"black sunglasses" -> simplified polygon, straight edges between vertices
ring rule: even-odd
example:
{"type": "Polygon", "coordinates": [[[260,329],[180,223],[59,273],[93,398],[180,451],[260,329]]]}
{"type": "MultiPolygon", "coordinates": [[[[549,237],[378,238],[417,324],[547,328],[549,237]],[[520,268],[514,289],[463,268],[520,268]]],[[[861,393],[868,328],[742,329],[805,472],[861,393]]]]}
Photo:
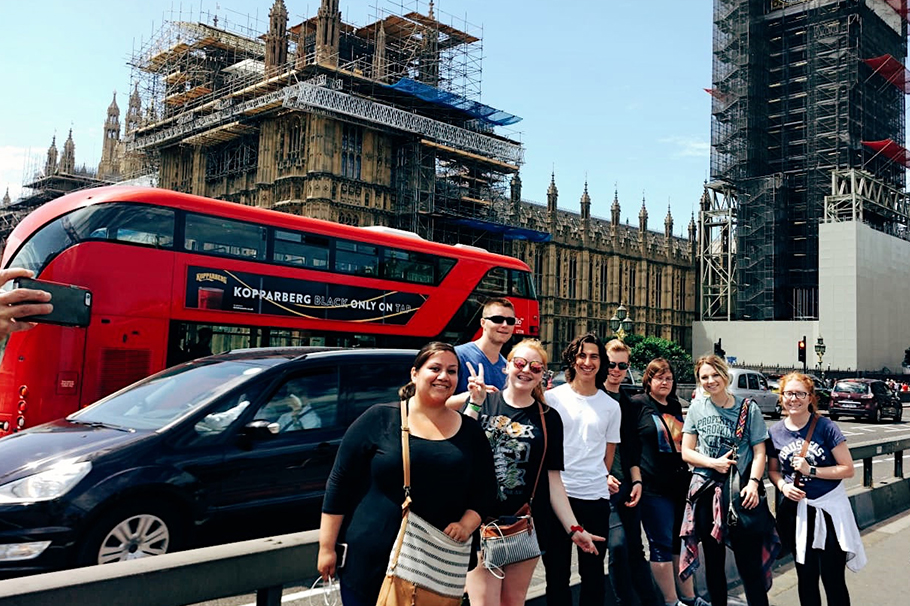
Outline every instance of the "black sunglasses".
{"type": "Polygon", "coordinates": [[[513,316],[508,316],[497,315],[493,316],[485,317],[483,319],[487,320],[495,324],[501,324],[504,322],[510,326],[515,326],[517,319],[513,316]]]}
{"type": "Polygon", "coordinates": [[[625,362],[621,362],[617,363],[617,362],[608,361],[607,364],[608,369],[618,368],[621,370],[626,370],[629,368],[629,364],[625,362]]]}

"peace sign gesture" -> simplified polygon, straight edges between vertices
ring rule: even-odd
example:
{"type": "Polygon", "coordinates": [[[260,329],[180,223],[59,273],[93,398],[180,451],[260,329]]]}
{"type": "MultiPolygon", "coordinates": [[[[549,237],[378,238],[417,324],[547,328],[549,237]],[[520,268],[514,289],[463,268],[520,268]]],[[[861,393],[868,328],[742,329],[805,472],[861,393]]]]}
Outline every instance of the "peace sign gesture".
{"type": "Polygon", "coordinates": [[[469,377],[467,382],[469,395],[468,403],[478,405],[482,404],[486,397],[487,389],[484,379],[484,369],[482,365],[479,365],[476,371],[470,362],[466,362],[466,366],[469,373],[469,377]]]}

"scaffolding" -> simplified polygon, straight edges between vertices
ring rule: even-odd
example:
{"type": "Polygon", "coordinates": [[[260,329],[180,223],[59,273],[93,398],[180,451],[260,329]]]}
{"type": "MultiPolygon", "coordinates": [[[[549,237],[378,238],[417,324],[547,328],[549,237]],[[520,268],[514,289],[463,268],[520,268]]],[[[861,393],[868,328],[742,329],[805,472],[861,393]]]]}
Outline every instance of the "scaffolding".
{"type": "Polygon", "coordinates": [[[155,157],[166,149],[189,146],[205,149],[205,176],[201,179],[170,165],[192,163],[190,150],[169,152],[175,159],[166,167],[177,188],[194,191],[203,183],[235,178],[251,192],[262,185],[252,176],[264,151],[259,149],[258,139],[265,120],[295,112],[319,116],[383,133],[394,138],[392,181],[394,224],[441,241],[483,242],[487,231],[463,223],[462,218],[494,219],[494,203],[507,199],[508,180],[523,163],[521,144],[496,131],[521,119],[480,103],[483,58],[482,29],[436,10],[433,2],[377,0],[371,22],[363,27],[341,21],[336,2],[324,0],[318,14],[287,28],[287,60],[280,65],[267,65],[266,41],[275,36],[258,34],[254,25],[238,26],[211,14],[201,15],[197,23],[182,14],[166,23],[132,58],[133,78],[146,112],[139,128],[125,134],[127,152],[155,157]],[[327,51],[326,23],[337,39],[327,51]]]}
{"type": "Polygon", "coordinates": [[[735,244],[737,199],[736,190],[728,183],[720,180],[705,184],[699,215],[698,243],[699,279],[698,307],[701,321],[732,320],[736,301],[736,248],[735,244]]]}
{"type": "Polygon", "coordinates": [[[771,320],[813,319],[818,317],[818,225],[823,219],[833,171],[860,167],[890,186],[901,190],[905,184],[904,169],[861,143],[892,138],[903,145],[905,103],[902,91],[891,85],[904,74],[865,60],[890,56],[899,64],[906,56],[906,23],[882,2],[772,0],[714,0],[714,56],[712,94],[712,178],[730,183],[738,194],[736,241],[738,284],[734,317],[771,320]]]}

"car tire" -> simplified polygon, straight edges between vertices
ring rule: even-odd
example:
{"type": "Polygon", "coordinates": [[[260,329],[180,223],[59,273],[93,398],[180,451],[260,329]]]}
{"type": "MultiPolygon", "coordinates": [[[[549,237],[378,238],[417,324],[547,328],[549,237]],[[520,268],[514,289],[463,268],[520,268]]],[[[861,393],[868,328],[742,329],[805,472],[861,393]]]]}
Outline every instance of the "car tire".
{"type": "Polygon", "coordinates": [[[136,559],[178,551],[185,543],[187,526],[182,517],[171,505],[158,501],[146,501],[141,503],[131,502],[116,506],[99,517],[92,525],[79,545],[76,558],[78,566],[84,566],[136,559]]]}
{"type": "Polygon", "coordinates": [[[878,424],[882,423],[883,416],[882,414],[882,410],[880,406],[876,406],[875,410],[872,416],[872,422],[878,424]]]}
{"type": "Polygon", "coordinates": [[[839,419],[839,415],[835,413],[830,413],[829,411],[829,419],[833,421],[837,421],[839,419]]]}
{"type": "Polygon", "coordinates": [[[896,412],[893,418],[893,422],[897,423],[901,422],[902,419],[903,407],[902,403],[898,405],[896,412]]]}
{"type": "Polygon", "coordinates": [[[782,416],[782,408],[780,404],[781,403],[777,403],[771,415],[772,419],[780,419],[782,416]]]}

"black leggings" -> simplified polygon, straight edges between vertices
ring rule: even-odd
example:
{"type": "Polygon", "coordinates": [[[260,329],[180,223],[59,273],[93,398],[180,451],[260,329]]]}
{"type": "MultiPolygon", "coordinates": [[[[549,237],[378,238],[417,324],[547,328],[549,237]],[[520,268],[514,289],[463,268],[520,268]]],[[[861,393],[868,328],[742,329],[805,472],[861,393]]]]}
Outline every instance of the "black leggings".
{"type": "MultiPolygon", "coordinates": [[[[698,499],[695,507],[696,531],[704,549],[706,582],[712,606],[727,606],[726,547],[711,536],[713,524],[712,504],[714,491],[708,491],[698,499]]],[[[731,540],[731,547],[749,606],[769,606],[762,567],[762,536],[731,540]]]]}
{"type": "MultiPolygon", "coordinates": [[[[825,549],[812,549],[811,544],[814,533],[817,510],[808,505],[807,544],[804,564],[795,563],[798,577],[798,590],[801,606],[822,606],[819,582],[819,578],[824,585],[828,606],[850,606],[850,599],[845,579],[845,573],[847,554],[842,551],[838,543],[832,520],[827,513],[823,513],[827,528],[825,549]]],[[[778,507],[778,523],[781,533],[787,533],[785,544],[790,545],[795,559],[795,524],[797,503],[785,498],[778,507]]]]}

